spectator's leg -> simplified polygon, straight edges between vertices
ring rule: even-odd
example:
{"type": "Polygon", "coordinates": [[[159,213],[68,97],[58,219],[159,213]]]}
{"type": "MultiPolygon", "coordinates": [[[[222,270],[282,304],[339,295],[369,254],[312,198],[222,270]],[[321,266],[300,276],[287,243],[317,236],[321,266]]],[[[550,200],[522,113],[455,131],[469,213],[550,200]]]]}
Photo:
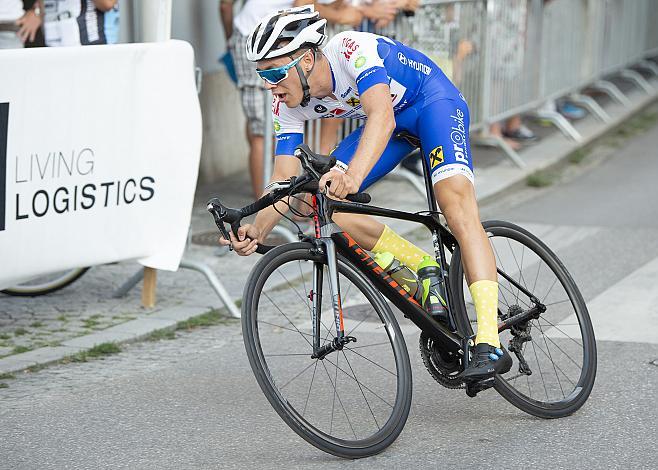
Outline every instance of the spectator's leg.
{"type": "Polygon", "coordinates": [[[249,150],[249,161],[252,190],[255,198],[259,198],[263,193],[264,185],[263,181],[264,163],[263,159],[264,151],[264,139],[262,135],[256,135],[251,132],[249,123],[247,123],[247,136],[250,149],[249,150]]]}

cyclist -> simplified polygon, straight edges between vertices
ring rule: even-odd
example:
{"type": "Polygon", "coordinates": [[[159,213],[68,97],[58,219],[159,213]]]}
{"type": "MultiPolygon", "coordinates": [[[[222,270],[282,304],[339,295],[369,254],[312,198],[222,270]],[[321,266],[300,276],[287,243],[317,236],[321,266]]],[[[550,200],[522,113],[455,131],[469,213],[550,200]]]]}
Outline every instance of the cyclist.
{"type": "MultiPolygon", "coordinates": [[[[364,190],[393,169],[414,148],[404,140],[393,138],[394,133],[405,131],[419,138],[431,171],[433,187],[439,206],[462,250],[464,269],[475,306],[478,326],[473,359],[463,374],[465,380],[478,380],[509,371],[512,361],[506,350],[501,349],[497,327],[498,288],[494,256],[487,237],[480,222],[473,181],[473,169],[468,137],[469,113],[465,99],[434,62],[422,53],[389,38],[365,32],[347,31],[336,35],[320,50],[325,38],[326,23],[311,6],[284,10],[265,16],[248,37],[246,48],[248,59],[257,63],[257,72],[274,95],[273,116],[277,143],[272,181],[284,180],[299,173],[298,160],[292,156],[296,146],[302,143],[305,120],[334,117],[363,119],[366,123],[342,141],[332,153],[338,161],[335,167],[320,179],[320,188],[330,183],[329,194],[337,199],[364,190]]],[[[335,214],[334,220],[364,248],[375,253],[388,251],[414,271],[426,253],[371,217],[349,214],[335,214]]],[[[281,217],[273,206],[259,212],[253,225],[245,224],[238,232],[238,238],[231,234],[233,247],[239,255],[251,255],[281,217]]]]}

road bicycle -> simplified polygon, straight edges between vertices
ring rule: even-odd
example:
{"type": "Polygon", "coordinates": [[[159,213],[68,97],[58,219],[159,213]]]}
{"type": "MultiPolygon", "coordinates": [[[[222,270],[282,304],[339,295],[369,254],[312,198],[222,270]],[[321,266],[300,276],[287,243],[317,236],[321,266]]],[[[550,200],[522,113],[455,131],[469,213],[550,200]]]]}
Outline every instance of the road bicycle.
{"type": "MultiPolygon", "coordinates": [[[[228,229],[236,233],[242,219],[278,202],[289,202],[296,194],[311,193],[314,236],[300,235],[300,241],[275,247],[260,245],[257,251],[263,255],[251,273],[243,291],[242,328],[247,355],[258,384],[274,409],[293,431],[320,450],[345,458],[365,457],[379,453],[397,439],[408,417],[412,395],[412,371],[403,332],[408,336],[420,328],[420,355],[428,372],[443,387],[465,390],[470,397],[492,387],[510,403],[529,414],[544,418],[560,418],[576,412],[588,399],[596,376],[596,346],[591,322],[583,297],[564,265],[548,247],[528,231],[512,223],[494,220],[482,222],[495,253],[500,290],[498,311],[501,342],[515,360],[510,372],[477,382],[463,382],[460,373],[468,366],[476,327],[473,305],[465,281],[458,242],[441,221],[425,161],[424,174],[429,211],[410,213],[372,206],[366,193],[355,194],[342,201],[329,198],[318,187],[319,178],[335,165],[335,157],[314,154],[305,144],[294,150],[303,167],[302,175],[272,184],[266,196],[241,209],[227,208],[215,197],[207,205],[223,237],[229,239],[228,229]],[[349,234],[331,220],[336,212],[371,215],[419,223],[431,232],[436,259],[442,267],[449,316],[446,323],[433,318],[362,249],[349,234]]],[[[397,135],[412,143],[420,150],[419,142],[409,135],[397,135]]]]}

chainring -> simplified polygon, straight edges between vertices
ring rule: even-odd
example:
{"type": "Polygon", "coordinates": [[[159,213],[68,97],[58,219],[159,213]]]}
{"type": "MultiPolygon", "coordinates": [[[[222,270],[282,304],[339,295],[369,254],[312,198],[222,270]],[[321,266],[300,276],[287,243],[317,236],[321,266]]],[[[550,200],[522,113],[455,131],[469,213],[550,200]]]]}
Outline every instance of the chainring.
{"type": "Polygon", "coordinates": [[[423,332],[420,334],[419,343],[420,354],[426,368],[429,373],[438,383],[447,388],[454,389],[464,388],[463,380],[457,376],[461,370],[461,358],[454,354],[441,351],[434,345],[434,341],[423,332]]]}

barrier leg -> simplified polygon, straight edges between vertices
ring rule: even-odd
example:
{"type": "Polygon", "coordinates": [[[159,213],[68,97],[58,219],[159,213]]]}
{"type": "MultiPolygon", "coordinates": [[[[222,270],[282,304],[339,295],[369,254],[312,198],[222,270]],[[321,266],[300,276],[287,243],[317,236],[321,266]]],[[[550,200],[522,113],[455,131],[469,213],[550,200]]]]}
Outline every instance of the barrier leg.
{"type": "Polygon", "coordinates": [[[607,112],[591,97],[577,93],[569,95],[569,100],[586,108],[590,113],[596,117],[601,121],[605,123],[610,123],[611,119],[607,112]]]}
{"type": "Polygon", "coordinates": [[[145,267],[144,270],[144,278],[142,290],[142,306],[146,308],[151,308],[155,307],[156,299],[157,271],[156,269],[145,267]]]}
{"type": "Polygon", "coordinates": [[[141,282],[144,277],[144,268],[141,268],[123,284],[112,294],[112,298],[122,298],[140,282],[141,282]]]}
{"type": "Polygon", "coordinates": [[[618,87],[611,82],[604,80],[600,80],[592,85],[592,88],[602,91],[608,95],[608,96],[622,105],[627,107],[630,106],[630,102],[628,98],[620,91],[618,87]]]}
{"type": "Polygon", "coordinates": [[[645,91],[647,94],[652,95],[656,94],[656,89],[650,84],[646,80],[641,74],[634,70],[629,69],[625,69],[620,72],[620,76],[629,80],[633,82],[645,91]]]}
{"type": "Polygon", "coordinates": [[[476,138],[475,140],[478,144],[500,148],[508,158],[520,168],[525,168],[526,164],[521,158],[516,151],[509,146],[502,137],[489,134],[485,134],[476,138]]]}
{"type": "Polygon", "coordinates": [[[204,263],[193,261],[189,259],[183,258],[180,263],[180,267],[197,271],[204,275],[223,303],[232,317],[236,318],[240,318],[241,316],[239,309],[238,309],[223,285],[209,266],[204,263]]]}
{"type": "Polygon", "coordinates": [[[647,60],[641,60],[637,65],[637,67],[649,70],[654,74],[654,76],[658,77],[658,65],[655,63],[651,61],[647,60]]]}
{"type": "Polygon", "coordinates": [[[551,122],[567,137],[572,139],[577,142],[581,142],[583,139],[581,135],[566,118],[559,113],[555,111],[549,111],[539,110],[535,112],[535,115],[541,119],[545,119],[551,122]]]}
{"type": "Polygon", "coordinates": [[[275,233],[281,236],[286,239],[289,243],[298,242],[299,240],[298,236],[291,231],[287,228],[280,225],[278,225],[272,228],[271,233],[275,233]]]}

